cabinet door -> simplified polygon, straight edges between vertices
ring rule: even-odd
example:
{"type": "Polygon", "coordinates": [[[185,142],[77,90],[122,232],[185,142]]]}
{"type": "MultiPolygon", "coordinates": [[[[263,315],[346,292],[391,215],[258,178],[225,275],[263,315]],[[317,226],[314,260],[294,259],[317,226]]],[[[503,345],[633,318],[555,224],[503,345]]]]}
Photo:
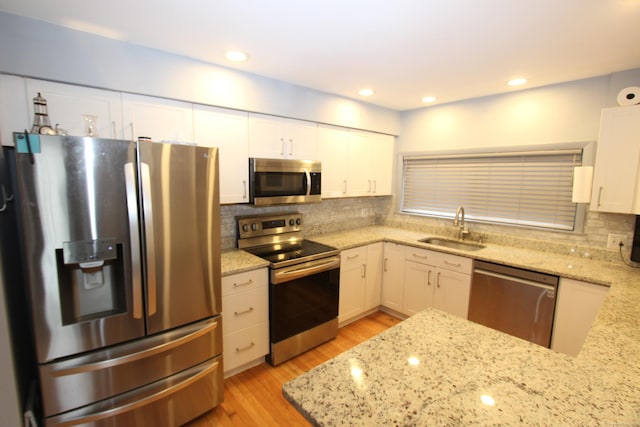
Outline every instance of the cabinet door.
{"type": "Polygon", "coordinates": [[[565,278],[561,278],[559,283],[551,347],[553,350],[573,356],[578,354],[608,292],[608,287],[565,278]]]}
{"type": "Polygon", "coordinates": [[[249,114],[249,126],[248,130],[249,142],[249,156],[261,158],[281,158],[286,157],[287,150],[284,133],[284,124],[282,120],[278,120],[278,118],[256,114],[249,114]]]}
{"type": "Polygon", "coordinates": [[[249,157],[278,158],[316,160],[317,154],[317,123],[257,114],[249,114],[249,157]]]}
{"type": "Polygon", "coordinates": [[[369,166],[370,154],[370,148],[368,142],[368,136],[366,132],[351,130],[349,134],[348,159],[347,184],[347,190],[346,195],[351,196],[365,196],[370,195],[371,186],[371,182],[369,166]]]}
{"type": "Polygon", "coordinates": [[[410,316],[424,310],[425,308],[433,306],[433,291],[435,280],[435,267],[428,265],[405,260],[405,282],[403,299],[404,303],[402,312],[410,316]]]}
{"type": "Polygon", "coordinates": [[[638,180],[638,169],[640,157],[640,106],[605,108],[602,112],[593,183],[593,189],[590,209],[595,211],[640,214],[640,198],[638,194],[640,187],[638,180]]]}
{"type": "MultiPolygon", "coordinates": [[[[27,95],[25,89],[25,82],[23,78],[15,76],[0,74],[0,100],[5,101],[0,103],[0,142],[2,145],[13,146],[13,132],[22,132],[25,130],[30,131],[33,121],[33,116],[29,116],[30,111],[33,113],[33,106],[30,110],[28,104],[32,103],[32,99],[27,99],[27,95]]],[[[32,98],[36,96],[36,93],[32,98]]]]}
{"type": "Polygon", "coordinates": [[[346,194],[347,188],[347,182],[349,133],[348,129],[325,125],[319,125],[318,130],[318,159],[322,164],[322,198],[331,198],[342,197],[346,194]]]}
{"type": "Polygon", "coordinates": [[[388,195],[392,194],[392,185],[394,154],[394,136],[379,134],[372,134],[370,138],[370,146],[371,154],[369,171],[370,171],[372,183],[371,188],[371,195],[388,195]]]}
{"type": "Polygon", "coordinates": [[[366,247],[360,247],[342,251],[341,256],[340,283],[339,316],[338,314],[339,322],[341,323],[364,312],[365,291],[366,257],[366,247]]]}
{"type": "Polygon", "coordinates": [[[436,308],[466,319],[468,318],[468,310],[471,282],[471,275],[447,270],[439,268],[435,274],[435,288],[433,306],[436,308]]]}
{"type": "Polygon", "coordinates": [[[288,152],[284,154],[292,159],[311,160],[317,160],[317,123],[303,121],[290,119],[285,119],[285,140],[288,152]]]}
{"type": "Polygon", "coordinates": [[[402,313],[404,285],[405,283],[404,272],[405,246],[395,243],[385,242],[384,247],[384,257],[382,265],[382,274],[383,280],[381,298],[381,304],[386,307],[399,313],[402,313]]]}
{"type": "Polygon", "coordinates": [[[382,270],[383,242],[371,244],[366,247],[367,251],[366,273],[365,298],[365,310],[369,310],[378,307],[381,302],[382,270]]]}
{"type": "Polygon", "coordinates": [[[194,107],[194,142],[199,145],[219,147],[220,199],[220,203],[248,203],[248,114],[249,113],[207,106],[198,105],[194,107]]]}
{"type": "Polygon", "coordinates": [[[105,138],[112,138],[121,139],[125,138],[123,127],[121,94],[117,92],[31,79],[26,79],[26,86],[29,99],[29,113],[32,118],[34,114],[32,98],[36,97],[39,92],[47,101],[48,114],[53,128],[57,124],[70,135],[79,136],[87,136],[88,132],[86,119],[92,115],[92,128],[93,136],[105,138]]]}
{"type": "Polygon", "coordinates": [[[193,113],[192,104],[188,103],[138,95],[122,94],[123,102],[123,113],[126,130],[125,137],[136,141],[138,137],[149,137],[154,141],[181,142],[193,142],[193,113]]]}

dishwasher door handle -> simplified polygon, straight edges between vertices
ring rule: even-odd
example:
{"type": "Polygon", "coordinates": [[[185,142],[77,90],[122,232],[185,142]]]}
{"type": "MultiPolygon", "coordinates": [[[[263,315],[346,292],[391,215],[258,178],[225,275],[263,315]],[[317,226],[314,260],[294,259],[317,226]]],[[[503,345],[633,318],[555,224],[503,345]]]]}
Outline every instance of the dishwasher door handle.
{"type": "Polygon", "coordinates": [[[480,274],[490,276],[515,282],[544,289],[554,291],[556,290],[556,286],[544,284],[542,283],[529,280],[513,276],[510,276],[490,271],[478,269],[474,269],[474,274],[480,274]]]}

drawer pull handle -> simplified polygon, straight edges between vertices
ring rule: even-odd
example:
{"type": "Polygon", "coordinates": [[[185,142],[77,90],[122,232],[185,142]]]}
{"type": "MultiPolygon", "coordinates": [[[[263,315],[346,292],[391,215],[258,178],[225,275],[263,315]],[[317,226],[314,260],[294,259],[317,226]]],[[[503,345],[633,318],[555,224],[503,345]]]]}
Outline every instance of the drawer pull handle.
{"type": "Polygon", "coordinates": [[[426,259],[424,260],[428,259],[428,256],[426,255],[420,255],[416,253],[413,253],[412,256],[417,258],[426,259]]]}
{"type": "Polygon", "coordinates": [[[347,257],[348,260],[354,259],[360,256],[358,255],[360,254],[354,254],[356,255],[348,256],[347,257]]]}
{"type": "Polygon", "coordinates": [[[444,263],[450,266],[459,267],[463,266],[462,265],[461,263],[456,263],[450,262],[446,260],[445,259],[444,263]]]}
{"type": "Polygon", "coordinates": [[[253,284],[253,280],[251,279],[247,281],[242,283],[236,283],[234,282],[233,286],[235,287],[239,287],[253,284]]]}
{"type": "Polygon", "coordinates": [[[234,312],[234,316],[239,316],[250,313],[250,312],[254,311],[254,309],[253,307],[249,307],[249,309],[239,312],[234,312]]]}
{"type": "Polygon", "coordinates": [[[248,345],[243,347],[237,347],[236,349],[236,353],[237,353],[248,350],[255,346],[255,344],[256,343],[252,342],[248,345]]]}

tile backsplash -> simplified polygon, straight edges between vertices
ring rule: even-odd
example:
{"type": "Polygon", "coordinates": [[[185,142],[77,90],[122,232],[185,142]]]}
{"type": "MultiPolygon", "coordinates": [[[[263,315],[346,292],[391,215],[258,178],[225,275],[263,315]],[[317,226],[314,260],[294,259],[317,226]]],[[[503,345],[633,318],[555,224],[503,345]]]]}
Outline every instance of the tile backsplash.
{"type": "MultiPolygon", "coordinates": [[[[422,231],[441,236],[454,236],[456,230],[449,219],[433,218],[397,213],[393,196],[378,196],[329,199],[323,199],[320,203],[299,205],[267,207],[257,208],[247,204],[223,205],[221,209],[222,245],[223,250],[235,248],[237,239],[236,216],[251,215],[290,211],[297,211],[304,215],[306,236],[351,230],[361,227],[373,225],[384,225],[422,231]]],[[[470,239],[510,246],[526,247],[558,254],[571,254],[609,262],[622,263],[618,249],[606,249],[608,233],[626,235],[628,243],[632,241],[635,224],[635,215],[615,214],[588,212],[583,233],[552,232],[539,230],[468,222],[467,226],[471,232],[470,239]]],[[[630,247],[623,248],[623,255],[629,260],[630,247]]]]}
{"type": "Polygon", "coordinates": [[[247,204],[227,205],[221,205],[221,227],[222,249],[224,250],[236,247],[237,241],[237,233],[236,216],[257,215],[270,213],[295,211],[304,215],[304,234],[308,236],[350,230],[361,227],[379,224],[384,224],[385,218],[391,208],[392,196],[379,196],[377,197],[361,197],[330,199],[323,199],[320,203],[296,205],[285,205],[270,207],[263,207],[257,208],[247,204]]]}

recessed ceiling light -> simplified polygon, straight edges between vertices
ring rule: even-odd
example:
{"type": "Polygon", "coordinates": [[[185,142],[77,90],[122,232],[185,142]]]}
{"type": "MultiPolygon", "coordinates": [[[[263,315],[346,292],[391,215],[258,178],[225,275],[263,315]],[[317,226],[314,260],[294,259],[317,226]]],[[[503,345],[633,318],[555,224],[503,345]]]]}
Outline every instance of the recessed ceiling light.
{"type": "Polygon", "coordinates": [[[368,89],[363,89],[359,91],[359,94],[362,96],[372,96],[374,93],[375,92],[371,89],[370,89],[366,88],[368,89]]]}
{"type": "Polygon", "coordinates": [[[524,78],[517,78],[510,80],[507,84],[510,86],[519,86],[524,84],[528,81],[524,78]]]}
{"type": "Polygon", "coordinates": [[[235,50],[226,51],[225,56],[228,60],[236,62],[243,62],[247,60],[248,59],[248,55],[244,52],[235,50]]]}
{"type": "Polygon", "coordinates": [[[432,96],[427,96],[420,99],[425,103],[432,103],[436,101],[437,99],[436,97],[432,96]]]}

